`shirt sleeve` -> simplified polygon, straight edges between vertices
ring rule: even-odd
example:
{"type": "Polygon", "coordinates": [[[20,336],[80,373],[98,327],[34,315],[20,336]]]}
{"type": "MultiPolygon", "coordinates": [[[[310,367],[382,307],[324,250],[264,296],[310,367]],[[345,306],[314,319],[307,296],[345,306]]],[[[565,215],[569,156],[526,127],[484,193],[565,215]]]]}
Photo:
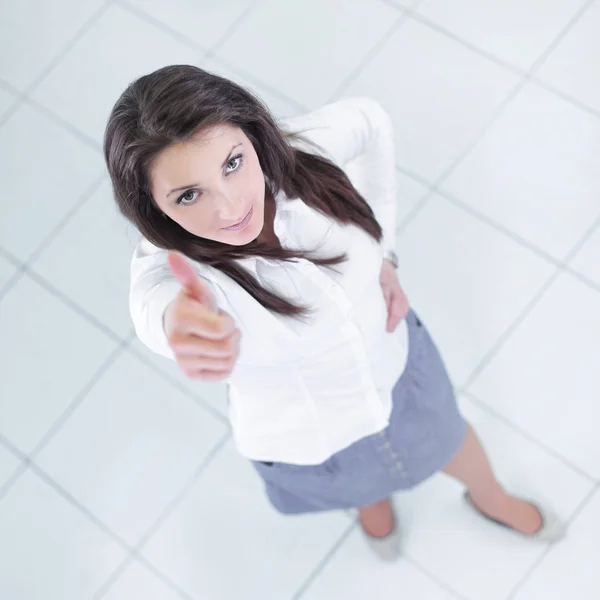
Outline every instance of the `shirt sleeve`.
{"type": "MultiPolygon", "coordinates": [[[[169,345],[163,325],[163,317],[166,307],[175,297],[181,289],[181,285],[172,273],[168,264],[168,252],[155,246],[143,238],[135,249],[131,264],[131,273],[129,303],[130,313],[137,336],[149,349],[172,360],[176,358],[169,345]]],[[[203,282],[208,285],[214,294],[214,289],[210,281],[203,277],[203,282]]]]}
{"type": "Polygon", "coordinates": [[[394,250],[396,240],[396,220],[397,202],[395,156],[393,127],[390,117],[376,101],[366,98],[349,98],[325,106],[309,114],[284,121],[282,126],[287,132],[300,134],[300,138],[294,138],[292,142],[294,146],[306,151],[319,154],[329,159],[345,171],[352,183],[370,205],[383,231],[382,245],[385,251],[394,250]],[[302,138],[310,143],[303,142],[302,138]]]}

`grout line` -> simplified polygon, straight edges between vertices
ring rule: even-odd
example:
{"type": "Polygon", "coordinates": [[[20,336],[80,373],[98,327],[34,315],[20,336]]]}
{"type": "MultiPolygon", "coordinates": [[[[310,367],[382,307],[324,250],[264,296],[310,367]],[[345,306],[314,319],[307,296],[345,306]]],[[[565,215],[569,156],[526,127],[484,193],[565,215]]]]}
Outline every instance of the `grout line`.
{"type": "Polygon", "coordinates": [[[50,120],[61,127],[84,144],[96,151],[102,154],[102,144],[79,129],[75,126],[34,99],[30,97],[23,98],[23,103],[25,103],[50,120]]]}
{"type": "Polygon", "coordinates": [[[199,60],[205,57],[209,54],[210,50],[200,45],[192,38],[179,31],[172,28],[162,21],[155,18],[143,10],[131,4],[126,0],[116,0],[115,4],[132,15],[146,22],[170,37],[174,38],[181,43],[199,52],[199,60]]]}
{"type": "Polygon", "coordinates": [[[91,184],[87,186],[83,193],[75,199],[74,205],[70,208],[59,222],[49,234],[42,240],[34,251],[28,258],[25,264],[29,270],[32,264],[36,262],[48,247],[53,243],[56,238],[65,227],[89,200],[106,179],[105,173],[95,178],[91,184]]]}
{"type": "Polygon", "coordinates": [[[351,73],[339,84],[329,98],[328,102],[332,102],[341,97],[342,95],[352,84],[381,51],[397,31],[409,20],[410,13],[401,13],[389,29],[379,40],[363,57],[359,62],[357,67],[353,69],[351,73]]]}
{"type": "Polygon", "coordinates": [[[108,370],[123,353],[124,343],[122,342],[115,347],[81,390],[77,393],[73,399],[57,419],[52,424],[44,435],[28,456],[29,460],[33,461],[61,429],[71,416],[79,407],[84,401],[90,392],[102,378],[108,370]]]}
{"type": "Polygon", "coordinates": [[[24,266],[24,263],[14,255],[7,249],[0,245],[0,255],[13,265],[15,268],[20,269],[24,266]]]}
{"type": "Polygon", "coordinates": [[[460,389],[464,390],[469,388],[487,366],[517,329],[526,319],[544,296],[548,289],[552,286],[562,273],[562,268],[557,268],[553,273],[539,289],[525,306],[521,312],[502,334],[473,370],[460,387],[460,389]]]}
{"type": "Polygon", "coordinates": [[[65,500],[86,517],[111,539],[127,552],[131,552],[132,548],[126,541],[114,532],[99,519],[88,509],[48,475],[45,471],[32,461],[28,463],[29,469],[39,477],[65,500]]]}
{"type": "Polygon", "coordinates": [[[226,432],[221,438],[209,451],[191,477],[171,500],[154,522],[139,539],[134,548],[132,554],[136,555],[140,554],[143,548],[163,524],[186,498],[188,494],[198,481],[204,471],[218,456],[230,439],[230,433],[226,432]]]}
{"type": "Polygon", "coordinates": [[[591,7],[595,2],[597,0],[587,0],[575,13],[554,39],[528,70],[528,75],[531,77],[542,65],[549,57],[563,40],[591,7]]]}
{"type": "Polygon", "coordinates": [[[403,554],[402,559],[403,559],[440,587],[453,596],[457,598],[457,600],[469,600],[453,588],[449,586],[446,582],[440,579],[413,558],[408,555],[403,554]]]}
{"type": "MultiPolygon", "coordinates": [[[[545,50],[532,65],[526,73],[517,69],[517,73],[522,74],[522,78],[508,93],[504,99],[493,112],[490,118],[450,164],[436,179],[432,185],[433,191],[438,191],[442,183],[446,181],[449,177],[470,153],[504,112],[508,106],[529,82],[537,70],[575,25],[595,0],[588,0],[588,2],[580,8],[545,50]]],[[[503,63],[488,53],[452,34],[450,38],[462,44],[482,56],[506,67],[503,63]]],[[[411,17],[418,20],[423,24],[431,26],[429,20],[411,13],[411,17]]],[[[443,27],[435,26],[436,31],[445,35],[449,33],[443,27]]],[[[511,72],[515,72],[515,68],[511,68],[511,72]]],[[[545,88],[551,93],[551,89],[545,88]]]]}
{"type": "Polygon", "coordinates": [[[0,77],[0,88],[10,94],[14,96],[15,100],[20,99],[23,95],[21,91],[4,79],[0,77]]]}
{"type": "MultiPolygon", "coordinates": [[[[515,600],[516,595],[546,558],[557,545],[549,544],[547,546],[534,563],[512,589],[506,600],[515,600]]],[[[599,490],[600,488],[600,484],[593,487],[576,509],[566,523],[567,527],[571,526],[599,490]]]]}
{"type": "Polygon", "coordinates": [[[58,483],[31,459],[21,452],[0,434],[0,444],[4,445],[17,456],[21,458],[22,463],[10,479],[11,485],[5,485],[0,488],[0,501],[12,485],[20,476],[29,469],[39,477],[65,500],[86,517],[113,541],[127,552],[127,557],[108,578],[113,580],[109,585],[104,584],[96,594],[94,600],[106,585],[106,592],[132,560],[138,560],[166,585],[186,600],[194,600],[186,592],[160,571],[139,553],[140,544],[148,541],[148,535],[152,535],[155,531],[183,499],[190,488],[200,476],[202,471],[214,458],[229,439],[229,433],[226,433],[209,452],[195,472],[193,476],[176,495],[152,526],[146,532],[135,546],[131,546],[126,540],[113,531],[58,483]]]}
{"type": "Polygon", "coordinates": [[[172,589],[184,600],[198,600],[189,595],[187,592],[158,569],[150,562],[141,555],[136,555],[135,560],[143,565],[168,587],[172,589]]]}
{"type": "Polygon", "coordinates": [[[600,214],[598,216],[589,228],[585,232],[578,242],[570,249],[565,258],[565,264],[571,262],[594,234],[596,230],[600,228],[600,214]]]}
{"type": "Polygon", "coordinates": [[[558,259],[543,249],[517,234],[481,212],[442,189],[433,190],[421,201],[422,205],[417,205],[401,223],[399,228],[399,232],[403,231],[431,198],[433,193],[437,194],[453,205],[469,214],[474,218],[499,232],[527,250],[533,253],[543,260],[567,273],[595,291],[600,292],[600,284],[579,272],[568,264],[576,255],[600,226],[600,216],[596,219],[592,225],[583,235],[575,246],[571,248],[563,260],[558,259]]]}
{"type": "Polygon", "coordinates": [[[395,167],[398,172],[410,178],[416,182],[422,185],[428,189],[433,190],[433,184],[432,182],[416,172],[400,164],[396,164],[395,167]]]}
{"type": "Polygon", "coordinates": [[[285,102],[299,112],[308,112],[307,107],[288,97],[283,93],[267,84],[253,75],[234,65],[225,60],[217,54],[218,50],[235,29],[262,0],[258,0],[244,11],[232,24],[228,29],[212,48],[208,49],[198,45],[194,40],[175,30],[155,19],[143,11],[132,5],[126,0],[116,0],[117,4],[128,11],[132,14],[146,21],[164,32],[180,41],[184,40],[186,44],[200,52],[199,62],[203,63],[207,61],[214,60],[221,63],[232,71],[285,102]]]}
{"type": "Polygon", "coordinates": [[[20,95],[0,117],[0,129],[6,124],[24,103],[24,97],[20,95]]]}
{"type": "Polygon", "coordinates": [[[29,98],[31,95],[48,75],[61,63],[65,56],[69,53],[97,22],[106,11],[111,4],[110,0],[104,2],[102,6],[87,20],[70,40],[63,48],[50,62],[42,71],[25,89],[24,95],[29,98]]]}
{"type": "MultiPolygon", "coordinates": [[[[92,600],[100,600],[110,589],[126,569],[134,560],[139,559],[143,560],[147,567],[147,560],[139,553],[143,547],[186,497],[190,490],[196,483],[205,469],[214,459],[220,452],[231,436],[227,433],[211,449],[190,478],[168,504],[153,523],[140,538],[130,553],[120,565],[113,572],[94,596],[92,600]]],[[[173,587],[174,584],[167,580],[172,588],[184,598],[191,598],[185,591],[177,587],[173,587]]]]}
{"type": "Polygon", "coordinates": [[[225,416],[200,395],[192,392],[186,386],[179,382],[173,377],[141,352],[131,345],[136,338],[135,331],[131,338],[127,341],[126,348],[127,352],[133,354],[135,358],[150,368],[158,376],[170,384],[183,394],[192,400],[201,408],[205,410],[221,423],[229,427],[229,422],[226,416],[225,416]]]}
{"type": "MultiPolygon", "coordinates": [[[[469,388],[493,359],[516,330],[531,313],[548,290],[561,275],[567,273],[573,276],[581,282],[589,286],[595,291],[600,291],[600,286],[567,267],[567,263],[573,259],[600,225],[600,215],[583,235],[578,242],[567,254],[564,261],[558,261],[539,249],[506,230],[503,232],[522,245],[528,248],[557,267],[554,272],[535,294],[521,312],[498,339],[492,347],[484,356],[460,387],[462,391],[469,388]]],[[[488,223],[500,231],[504,231],[494,220],[488,223]]]]}
{"type": "Polygon", "coordinates": [[[23,267],[18,267],[14,273],[9,278],[4,285],[0,286],[0,302],[8,293],[20,280],[23,276],[25,272],[23,267]]]}
{"type": "Polygon", "coordinates": [[[82,317],[117,343],[123,343],[125,340],[109,328],[101,321],[78,304],[35,271],[24,265],[23,270],[31,279],[82,317]]]}
{"type": "Polygon", "coordinates": [[[441,186],[479,143],[487,133],[505,112],[508,107],[525,86],[527,82],[527,78],[519,80],[492,112],[490,117],[473,137],[463,148],[449,165],[441,173],[436,179],[433,184],[434,191],[438,191],[441,186]]]}
{"type": "Polygon", "coordinates": [[[417,217],[430,201],[432,198],[432,192],[428,192],[406,216],[402,220],[399,224],[396,229],[396,240],[399,241],[400,237],[405,231],[407,228],[417,217]]]}
{"type": "Polygon", "coordinates": [[[27,456],[22,452],[0,433],[0,446],[3,446],[9,452],[14,455],[17,460],[20,461],[15,470],[7,480],[0,487],[0,501],[2,500],[12,486],[21,476],[27,469],[28,463],[27,456]]]}
{"type": "Polygon", "coordinates": [[[245,8],[242,12],[229,26],[223,34],[211,48],[209,51],[209,56],[215,55],[222,47],[225,43],[233,34],[240,24],[253,12],[254,12],[259,5],[265,2],[262,0],[255,0],[245,8]]]}
{"type": "Polygon", "coordinates": [[[571,470],[575,472],[583,478],[592,483],[596,482],[595,477],[582,469],[557,451],[540,440],[525,430],[482,400],[472,392],[465,390],[459,390],[457,394],[462,396],[482,410],[500,421],[505,425],[515,432],[540,448],[546,453],[561,462],[571,470]]]}
{"type": "Polygon", "coordinates": [[[476,219],[508,237],[515,242],[538,256],[540,258],[556,267],[560,267],[564,266],[565,262],[556,258],[542,248],[534,244],[518,234],[507,228],[499,222],[489,217],[475,208],[459,199],[447,191],[437,188],[434,192],[448,202],[469,214],[476,219]]]}
{"type": "Polygon", "coordinates": [[[125,558],[116,568],[109,576],[107,579],[93,595],[92,600],[100,600],[120,578],[130,565],[132,561],[132,557],[130,553],[125,558]]]}
{"type": "MultiPolygon", "coordinates": [[[[299,112],[309,112],[308,108],[270,85],[257,77],[251,73],[215,54],[211,54],[206,57],[206,62],[213,61],[218,68],[219,63],[234,73],[247,80],[252,84],[258,87],[283,101],[299,112]]],[[[215,72],[209,64],[206,68],[211,72],[215,72]]]]}
{"type": "Polygon", "coordinates": [[[410,14],[412,19],[444,36],[493,63],[508,70],[521,77],[527,77],[527,71],[502,59],[494,54],[478,46],[467,40],[462,38],[435,21],[414,11],[410,14]]]}
{"type": "Polygon", "coordinates": [[[570,266],[568,265],[564,267],[564,272],[568,274],[576,279],[581,283],[592,289],[593,291],[600,292],[600,284],[589,278],[585,275],[579,272],[570,266]]]}
{"type": "Polygon", "coordinates": [[[346,528],[340,537],[320,561],[297,591],[296,591],[290,600],[300,600],[301,598],[314,582],[321,573],[325,567],[345,542],[357,526],[357,521],[353,520],[346,528]]]}
{"type": "Polygon", "coordinates": [[[21,462],[15,470],[7,480],[0,488],[0,502],[7,494],[12,487],[16,482],[27,470],[28,466],[28,462],[21,462]]]}
{"type": "Polygon", "coordinates": [[[536,76],[532,76],[529,81],[532,84],[543,89],[548,92],[584,111],[600,119],[600,110],[597,109],[587,104],[573,96],[546,82],[536,76]]]}

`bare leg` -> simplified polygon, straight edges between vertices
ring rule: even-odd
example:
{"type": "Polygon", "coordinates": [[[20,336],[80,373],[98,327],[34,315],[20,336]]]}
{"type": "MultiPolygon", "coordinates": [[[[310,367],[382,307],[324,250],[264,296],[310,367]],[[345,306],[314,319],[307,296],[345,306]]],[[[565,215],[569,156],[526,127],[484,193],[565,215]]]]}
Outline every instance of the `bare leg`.
{"type": "Polygon", "coordinates": [[[468,425],[468,431],[464,444],[446,468],[444,472],[462,482],[467,486],[473,503],[485,514],[504,523],[522,533],[530,535],[538,531],[542,524],[542,519],[537,509],[531,504],[507,494],[495,477],[486,453],[472,428],[468,425]]]}
{"type": "Polygon", "coordinates": [[[362,527],[368,534],[374,537],[385,537],[394,529],[394,523],[393,512],[389,500],[384,500],[373,505],[359,509],[359,514],[362,527]]]}

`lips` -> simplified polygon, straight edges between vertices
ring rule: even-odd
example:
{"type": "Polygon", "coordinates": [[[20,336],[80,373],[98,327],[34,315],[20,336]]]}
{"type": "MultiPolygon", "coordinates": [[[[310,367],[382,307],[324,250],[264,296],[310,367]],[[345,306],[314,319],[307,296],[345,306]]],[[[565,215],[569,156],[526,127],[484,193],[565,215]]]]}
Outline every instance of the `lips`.
{"type": "Polygon", "coordinates": [[[246,227],[250,221],[252,217],[253,213],[253,207],[251,207],[250,210],[244,218],[239,222],[231,226],[226,227],[221,229],[231,231],[235,231],[240,230],[246,227]]]}

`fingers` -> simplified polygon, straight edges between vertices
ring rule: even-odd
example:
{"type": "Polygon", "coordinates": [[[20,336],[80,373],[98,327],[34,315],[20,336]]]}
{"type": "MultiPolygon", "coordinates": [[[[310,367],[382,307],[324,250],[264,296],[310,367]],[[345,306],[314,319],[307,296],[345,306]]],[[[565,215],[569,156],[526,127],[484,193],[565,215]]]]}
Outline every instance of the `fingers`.
{"type": "Polygon", "coordinates": [[[202,356],[214,359],[226,359],[233,356],[237,357],[239,350],[240,332],[236,329],[231,335],[222,340],[212,340],[178,333],[171,335],[170,344],[175,353],[179,357],[193,357],[202,356]]]}
{"type": "Polygon", "coordinates": [[[210,289],[203,282],[190,263],[183,255],[177,252],[169,252],[168,259],[169,265],[172,271],[181,284],[188,295],[207,308],[216,312],[216,304],[210,289]]]}
{"type": "Polygon", "coordinates": [[[239,344],[240,334],[237,330],[227,339],[216,342],[199,338],[193,340],[184,338],[180,341],[175,341],[173,345],[176,349],[176,359],[181,369],[188,377],[205,381],[220,381],[227,378],[233,370],[239,354],[239,344]]]}
{"type": "Polygon", "coordinates": [[[191,376],[203,372],[230,373],[235,365],[236,357],[224,358],[196,357],[178,357],[177,361],[180,367],[186,375],[191,376]]]}
{"type": "Polygon", "coordinates": [[[394,332],[398,325],[406,316],[408,308],[408,303],[403,294],[398,295],[391,293],[386,297],[386,301],[388,309],[388,317],[386,329],[388,333],[394,332]]]}
{"type": "Polygon", "coordinates": [[[213,340],[222,340],[230,336],[236,329],[235,323],[231,316],[223,312],[217,314],[192,298],[182,298],[177,304],[173,318],[171,337],[176,334],[184,334],[193,335],[213,340]]]}
{"type": "Polygon", "coordinates": [[[200,380],[206,382],[218,382],[225,381],[229,377],[230,371],[225,372],[207,371],[199,371],[186,375],[190,378],[196,380],[200,380]]]}

